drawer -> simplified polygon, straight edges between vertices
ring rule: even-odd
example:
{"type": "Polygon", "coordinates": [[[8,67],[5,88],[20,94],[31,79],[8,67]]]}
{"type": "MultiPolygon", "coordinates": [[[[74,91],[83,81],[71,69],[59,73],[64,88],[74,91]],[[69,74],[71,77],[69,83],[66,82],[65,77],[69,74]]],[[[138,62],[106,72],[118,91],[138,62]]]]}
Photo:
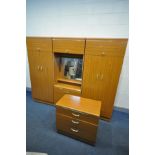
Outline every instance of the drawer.
{"type": "Polygon", "coordinates": [[[61,53],[65,53],[78,54],[82,54],[84,53],[85,41],[84,39],[53,39],[53,50],[56,54],[56,52],[61,53]]]}
{"type": "Polygon", "coordinates": [[[86,41],[86,45],[85,54],[97,55],[108,56],[124,56],[125,51],[127,43],[127,40],[126,39],[122,40],[124,39],[105,39],[101,40],[88,40],[86,41]]]}
{"type": "Polygon", "coordinates": [[[81,95],[81,92],[79,91],[69,89],[65,88],[58,87],[54,86],[54,103],[56,103],[63,95],[68,94],[79,96],[81,95]]]}
{"type": "Polygon", "coordinates": [[[64,115],[72,118],[78,120],[85,122],[92,123],[90,124],[98,125],[99,118],[96,117],[88,114],[82,113],[68,109],[66,109],[62,107],[57,106],[56,111],[58,114],[64,115]]]}
{"type": "Polygon", "coordinates": [[[97,141],[96,140],[97,127],[98,126],[87,123],[85,123],[81,121],[77,121],[69,117],[63,115],[57,114],[56,117],[56,124],[57,130],[60,130],[65,132],[71,135],[73,135],[81,139],[83,139],[93,142],[97,141]],[[78,124],[75,124],[75,122],[78,122],[78,124]]]}
{"type": "Polygon", "coordinates": [[[26,42],[27,40],[27,49],[31,51],[32,49],[34,51],[35,50],[39,52],[40,51],[51,51],[52,53],[52,39],[48,38],[39,38],[35,37],[37,38],[32,37],[31,39],[31,37],[27,37],[26,42]]]}

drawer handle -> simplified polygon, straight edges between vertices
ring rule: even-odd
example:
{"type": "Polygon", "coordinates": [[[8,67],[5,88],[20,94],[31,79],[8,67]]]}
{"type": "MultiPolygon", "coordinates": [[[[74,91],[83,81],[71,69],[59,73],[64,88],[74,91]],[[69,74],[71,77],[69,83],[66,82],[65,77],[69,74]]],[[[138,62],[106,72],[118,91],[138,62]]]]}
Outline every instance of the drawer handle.
{"type": "Polygon", "coordinates": [[[72,114],[73,116],[78,117],[81,115],[73,113],[72,114]]]}
{"type": "Polygon", "coordinates": [[[72,120],[72,123],[75,124],[79,124],[79,122],[77,121],[72,120]]]}
{"type": "Polygon", "coordinates": [[[71,131],[76,132],[76,133],[80,131],[78,130],[74,130],[76,129],[71,128],[71,131]]]}

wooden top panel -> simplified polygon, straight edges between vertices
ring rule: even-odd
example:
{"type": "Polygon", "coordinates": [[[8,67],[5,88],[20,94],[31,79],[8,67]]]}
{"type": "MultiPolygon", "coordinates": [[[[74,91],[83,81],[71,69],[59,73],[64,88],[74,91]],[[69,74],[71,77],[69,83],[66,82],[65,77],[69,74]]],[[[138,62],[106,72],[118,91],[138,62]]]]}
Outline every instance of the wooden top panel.
{"type": "Polygon", "coordinates": [[[70,95],[67,94],[63,96],[56,104],[58,106],[59,106],[73,110],[74,110],[85,113],[99,117],[100,115],[101,105],[101,101],[94,100],[81,97],[70,95]]]}
{"type": "Polygon", "coordinates": [[[26,38],[44,38],[57,39],[80,39],[84,40],[82,39],[87,40],[103,40],[104,39],[109,40],[107,39],[112,40],[127,40],[128,42],[128,38],[119,38],[121,37],[117,38],[109,38],[95,37],[74,37],[76,36],[72,37],[66,37],[60,36],[62,37],[48,36],[26,36],[26,38]]]}
{"type": "Polygon", "coordinates": [[[103,55],[116,56],[124,56],[125,51],[127,43],[127,39],[87,39],[86,42],[86,49],[85,54],[100,55],[105,54],[103,55]]]}
{"type": "Polygon", "coordinates": [[[83,54],[84,53],[85,41],[84,39],[70,39],[64,38],[66,39],[53,39],[53,50],[54,52],[67,53],[83,54]]]}
{"type": "Polygon", "coordinates": [[[30,50],[42,51],[46,51],[47,50],[52,52],[52,39],[48,38],[43,38],[39,37],[41,38],[37,37],[27,37],[26,39],[27,45],[27,49],[30,50]]]}
{"type": "Polygon", "coordinates": [[[115,46],[124,46],[122,45],[126,46],[128,40],[126,39],[86,39],[86,43],[90,44],[90,46],[110,46],[108,45],[115,46]]]}

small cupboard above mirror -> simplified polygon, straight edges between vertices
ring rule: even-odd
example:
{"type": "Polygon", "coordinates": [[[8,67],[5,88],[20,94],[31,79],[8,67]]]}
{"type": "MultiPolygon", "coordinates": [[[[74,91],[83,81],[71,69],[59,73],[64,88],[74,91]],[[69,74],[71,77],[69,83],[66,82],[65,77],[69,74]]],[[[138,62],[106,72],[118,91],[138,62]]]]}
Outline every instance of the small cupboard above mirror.
{"type": "Polygon", "coordinates": [[[64,53],[79,54],[84,54],[85,42],[85,40],[81,38],[76,39],[74,38],[53,38],[53,52],[56,53],[64,53]]]}

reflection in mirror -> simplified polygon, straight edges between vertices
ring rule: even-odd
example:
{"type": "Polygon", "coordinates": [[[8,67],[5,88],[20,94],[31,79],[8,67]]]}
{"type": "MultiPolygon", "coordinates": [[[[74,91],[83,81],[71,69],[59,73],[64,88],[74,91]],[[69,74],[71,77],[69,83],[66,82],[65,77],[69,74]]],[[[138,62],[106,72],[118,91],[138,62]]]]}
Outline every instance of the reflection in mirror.
{"type": "Polygon", "coordinates": [[[67,79],[71,79],[80,80],[82,79],[82,58],[69,58],[63,57],[62,60],[62,62],[64,70],[64,75],[67,79]]]}

